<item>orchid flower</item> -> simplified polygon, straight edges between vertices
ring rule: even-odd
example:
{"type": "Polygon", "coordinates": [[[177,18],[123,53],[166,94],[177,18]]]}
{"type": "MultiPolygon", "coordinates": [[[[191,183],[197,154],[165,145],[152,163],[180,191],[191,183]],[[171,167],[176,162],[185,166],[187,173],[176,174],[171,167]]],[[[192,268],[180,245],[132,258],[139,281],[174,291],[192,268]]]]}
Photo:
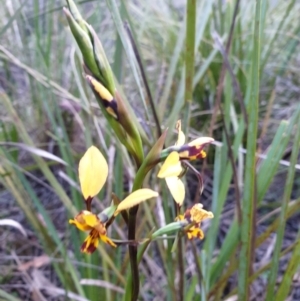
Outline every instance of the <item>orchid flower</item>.
{"type": "Polygon", "coordinates": [[[212,212],[204,210],[202,204],[199,203],[194,205],[190,208],[186,210],[184,214],[176,217],[175,221],[162,227],[153,233],[151,237],[153,240],[164,235],[175,232],[182,231],[187,235],[188,239],[198,238],[199,239],[203,239],[204,235],[203,231],[200,227],[202,222],[206,219],[214,217],[212,212]]]}
{"type": "Polygon", "coordinates": [[[82,211],[72,219],[69,220],[69,223],[75,225],[80,231],[90,231],[81,248],[81,252],[91,253],[95,251],[99,243],[99,239],[108,244],[116,248],[116,244],[106,236],[106,223],[112,215],[116,216],[120,212],[128,209],[148,199],[158,196],[158,193],[150,189],[145,188],[136,190],[130,194],[117,206],[113,207],[115,209],[104,221],[100,219],[101,213],[98,216],[90,212],[92,199],[98,194],[105,184],[108,174],[108,165],[103,155],[95,146],[91,146],[86,152],[79,163],[79,179],[82,193],[87,205],[87,210],[82,211]]]}
{"type": "Polygon", "coordinates": [[[201,137],[194,140],[186,144],[185,143],[185,135],[181,129],[181,121],[179,120],[176,125],[176,129],[178,133],[178,137],[174,147],[170,147],[171,152],[167,157],[160,170],[157,176],[160,178],[165,178],[168,187],[176,203],[181,206],[185,197],[185,187],[180,177],[183,175],[184,171],[181,165],[181,160],[193,160],[207,157],[205,151],[203,150],[204,146],[215,140],[209,137],[201,137]]]}
{"type": "Polygon", "coordinates": [[[198,238],[199,239],[203,239],[204,235],[203,231],[200,227],[203,220],[214,217],[212,212],[204,210],[202,204],[198,203],[193,206],[184,213],[184,215],[178,215],[177,220],[181,221],[186,220],[191,226],[187,226],[184,230],[188,237],[188,239],[198,238]]]}
{"type": "Polygon", "coordinates": [[[114,247],[116,247],[115,243],[110,239],[106,235],[106,229],[105,224],[101,222],[99,218],[94,214],[89,211],[85,210],[79,213],[74,219],[70,219],[68,223],[73,224],[80,230],[83,231],[90,231],[89,235],[85,240],[81,247],[81,252],[91,253],[95,251],[99,243],[99,239],[108,244],[114,247]]]}

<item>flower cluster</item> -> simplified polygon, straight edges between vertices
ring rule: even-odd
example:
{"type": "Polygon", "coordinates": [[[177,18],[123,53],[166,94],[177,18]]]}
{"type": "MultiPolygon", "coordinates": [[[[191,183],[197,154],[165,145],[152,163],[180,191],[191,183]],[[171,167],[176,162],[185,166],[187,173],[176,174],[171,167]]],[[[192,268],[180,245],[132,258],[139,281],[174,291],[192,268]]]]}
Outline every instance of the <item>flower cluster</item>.
{"type": "MultiPolygon", "coordinates": [[[[205,158],[206,154],[204,150],[205,146],[211,143],[215,139],[208,137],[202,137],[187,143],[185,141],[185,135],[181,129],[181,121],[177,122],[176,128],[178,135],[176,143],[172,146],[163,149],[167,132],[166,130],[149,149],[142,142],[149,140],[137,119],[129,103],[118,87],[101,43],[94,30],[81,16],[73,0],[67,0],[68,6],[64,10],[70,29],[82,54],[83,67],[85,74],[85,78],[95,96],[98,105],[110,129],[118,140],[123,145],[130,157],[136,172],[133,180],[132,191],[122,202],[115,194],[112,194],[112,202],[108,207],[98,214],[92,213],[92,201],[104,186],[108,176],[108,166],[104,157],[98,148],[91,146],[85,153],[80,161],[78,170],[81,189],[86,206],[85,210],[80,211],[69,223],[75,226],[80,230],[89,233],[81,247],[81,252],[92,253],[97,249],[100,240],[114,248],[119,244],[124,243],[128,244],[131,271],[130,278],[132,283],[126,286],[125,296],[134,301],[138,299],[139,291],[139,277],[137,244],[148,242],[173,231],[179,234],[185,233],[189,239],[196,238],[202,239],[204,234],[200,227],[203,220],[214,217],[212,213],[203,209],[201,204],[196,204],[182,215],[180,214],[185,197],[185,186],[182,178],[186,172],[187,168],[195,172],[200,182],[201,192],[203,187],[203,183],[201,175],[188,161],[205,158]],[[162,227],[144,239],[137,241],[136,232],[136,225],[139,203],[152,198],[158,197],[158,193],[148,188],[142,188],[148,172],[160,164],[162,164],[157,176],[165,181],[176,204],[177,217],[175,221],[162,227]],[[107,236],[109,226],[114,222],[116,217],[120,212],[128,227],[127,241],[116,241],[107,236]]],[[[151,103],[154,118],[156,116],[155,105],[151,103]]],[[[159,132],[159,121],[155,118],[159,132]]]]}
{"type": "MultiPolygon", "coordinates": [[[[81,252],[91,253],[95,251],[98,245],[100,240],[113,247],[117,246],[111,239],[107,237],[107,224],[120,212],[135,206],[148,199],[157,197],[158,193],[150,189],[145,188],[139,189],[133,192],[117,205],[113,205],[109,207],[104,211],[97,215],[91,212],[91,202],[103,187],[107,179],[108,173],[108,165],[103,155],[96,146],[91,146],[86,152],[79,162],[79,178],[81,189],[86,205],[86,209],[78,213],[74,218],[69,220],[69,223],[75,225],[80,231],[89,231],[89,234],[85,240],[81,248],[81,252]]],[[[177,151],[173,151],[168,155],[159,172],[157,177],[165,178],[171,193],[177,203],[182,205],[185,194],[185,190],[184,185],[178,175],[182,172],[182,168],[179,155],[182,149],[177,151]]],[[[179,215],[176,219],[177,223],[174,227],[167,227],[166,233],[173,229],[177,230],[182,229],[187,235],[189,239],[196,237],[201,239],[205,236],[200,228],[201,222],[205,219],[214,217],[212,212],[204,210],[202,204],[195,204],[192,208],[187,210],[183,215],[179,215]]],[[[193,144],[192,148],[197,148],[202,155],[204,156],[203,145],[199,144],[193,144]]],[[[180,145],[178,141],[182,140],[183,134],[180,128],[179,122],[178,138],[176,145],[180,145]]],[[[185,152],[189,152],[190,150],[187,145],[181,144],[185,152]]],[[[165,234],[163,228],[156,233],[165,234]]],[[[206,145],[208,140],[206,139],[206,145]]]]}
{"type": "Polygon", "coordinates": [[[89,231],[89,235],[84,242],[81,248],[81,252],[91,253],[95,251],[98,245],[100,240],[116,248],[116,244],[106,236],[107,230],[106,226],[110,220],[112,218],[122,211],[130,208],[148,199],[158,196],[158,193],[150,189],[139,189],[135,191],[128,196],[116,206],[110,206],[103,212],[98,215],[93,214],[91,211],[91,203],[94,197],[100,192],[106,181],[108,174],[108,165],[103,155],[95,146],[91,146],[86,152],[79,163],[79,179],[82,193],[86,203],[87,210],[83,210],[72,219],[69,220],[69,223],[75,225],[80,231],[89,231]]]}
{"type": "MultiPolygon", "coordinates": [[[[122,202],[116,197],[112,197],[114,203],[109,205],[103,212],[96,214],[92,212],[92,201],[98,194],[105,184],[108,174],[108,165],[100,150],[93,146],[88,149],[80,161],[78,170],[81,189],[86,205],[86,209],[80,212],[69,222],[80,230],[90,231],[81,248],[83,252],[91,253],[96,250],[100,240],[113,247],[117,246],[116,242],[107,237],[107,228],[113,222],[116,215],[123,211],[130,210],[127,215],[124,211],[123,218],[128,220],[128,239],[136,241],[135,232],[137,208],[140,203],[151,198],[158,197],[158,193],[148,188],[142,188],[144,180],[148,172],[162,162],[162,165],[157,176],[165,180],[172,196],[177,203],[178,215],[185,198],[185,187],[182,178],[186,171],[187,166],[193,170],[188,161],[199,159],[204,159],[206,154],[203,148],[215,139],[208,137],[202,137],[186,143],[185,135],[181,129],[181,121],[177,122],[176,129],[178,133],[177,141],[173,146],[163,149],[167,132],[162,134],[145,156],[144,152],[145,148],[142,141],[145,137],[138,121],[124,95],[118,91],[115,79],[101,43],[94,30],[81,16],[73,0],[67,0],[68,8],[64,10],[69,26],[82,54],[83,64],[86,80],[95,96],[104,117],[117,138],[124,146],[135,164],[136,170],[132,191],[122,202]]],[[[203,233],[200,227],[202,220],[213,217],[213,214],[202,209],[202,205],[198,204],[177,217],[177,221],[157,230],[153,238],[160,233],[176,230],[185,232],[189,239],[194,237],[203,238],[203,233]]],[[[200,173],[194,169],[198,177],[202,181],[200,173]]],[[[131,256],[135,256],[136,252],[131,252],[131,256]]],[[[136,258],[131,258],[131,262],[136,261],[136,258]]]]}

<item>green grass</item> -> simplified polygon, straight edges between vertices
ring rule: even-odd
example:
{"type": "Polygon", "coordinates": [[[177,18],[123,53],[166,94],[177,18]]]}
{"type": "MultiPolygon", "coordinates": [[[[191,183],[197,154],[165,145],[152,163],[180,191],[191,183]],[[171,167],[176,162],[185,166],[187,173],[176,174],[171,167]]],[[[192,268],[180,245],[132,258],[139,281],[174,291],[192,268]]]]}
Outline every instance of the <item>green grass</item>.
{"type": "MultiPolygon", "coordinates": [[[[188,141],[200,136],[213,136],[217,142],[208,148],[208,158],[194,165],[205,175],[205,189],[202,197],[195,188],[197,184],[189,171],[186,177],[187,194],[183,209],[190,207],[195,200],[203,202],[206,209],[214,212],[214,219],[204,224],[205,238],[203,243],[181,239],[175,253],[171,252],[175,237],[153,241],[146,250],[139,246],[143,259],[140,263],[140,300],[152,300],[156,297],[166,300],[225,300],[235,294],[239,300],[249,300],[253,283],[264,283],[262,300],[272,300],[276,291],[276,301],[285,300],[293,291],[293,278],[299,268],[299,235],[296,230],[288,247],[286,235],[290,228],[287,221],[298,216],[300,207],[299,182],[299,133],[300,108],[299,103],[299,20],[300,6],[297,1],[186,1],[120,1],[108,0],[104,1],[75,1],[82,15],[94,28],[102,43],[116,79],[116,85],[123,95],[131,117],[138,124],[146,154],[157,139],[159,125],[168,131],[165,147],[175,144],[174,126],[177,120],[182,118],[188,141]],[[257,258],[275,232],[277,237],[267,258],[257,258]],[[123,25],[124,20],[128,22],[141,62],[137,58],[123,25]],[[281,268],[285,257],[287,269],[281,268]]],[[[20,222],[36,239],[34,247],[51,258],[51,264],[47,268],[54,276],[50,278],[43,268],[35,268],[67,295],[71,293],[88,300],[123,300],[130,273],[127,246],[112,249],[102,244],[93,255],[83,255],[79,250],[85,235],[68,225],[68,219],[84,208],[78,182],[77,163],[81,156],[92,143],[101,149],[109,163],[109,180],[93,206],[100,211],[109,206],[111,191],[121,199],[127,195],[134,183],[135,163],[116,137],[100,110],[83,76],[82,56],[70,31],[60,3],[56,1],[1,1],[0,44],[0,185],[1,193],[8,190],[15,200],[14,206],[24,215],[24,219],[5,208],[9,202],[0,196],[1,218],[10,218],[20,222]],[[57,209],[67,214],[62,225],[35,189],[32,181],[28,174],[42,179],[58,204],[57,209]],[[83,285],[83,279],[89,279],[94,285],[83,285]],[[63,184],[61,174],[70,185],[63,184]]],[[[160,192],[160,200],[141,204],[137,217],[136,237],[145,238],[151,231],[174,221],[176,211],[164,181],[158,180],[156,169],[147,175],[144,185],[160,192]]],[[[21,259],[24,254],[16,247],[17,237],[10,227],[0,227],[0,248],[6,275],[0,279],[0,296],[6,300],[23,300],[20,289],[10,296],[17,264],[4,259],[13,252],[21,259]]],[[[109,236],[118,239],[127,239],[127,226],[119,216],[109,229],[109,236]]],[[[29,270],[27,275],[19,272],[19,279],[27,279],[27,287],[35,281],[29,270]]],[[[47,301],[48,295],[39,287],[38,291],[47,301]]],[[[38,253],[32,252],[31,259],[38,253]]]]}

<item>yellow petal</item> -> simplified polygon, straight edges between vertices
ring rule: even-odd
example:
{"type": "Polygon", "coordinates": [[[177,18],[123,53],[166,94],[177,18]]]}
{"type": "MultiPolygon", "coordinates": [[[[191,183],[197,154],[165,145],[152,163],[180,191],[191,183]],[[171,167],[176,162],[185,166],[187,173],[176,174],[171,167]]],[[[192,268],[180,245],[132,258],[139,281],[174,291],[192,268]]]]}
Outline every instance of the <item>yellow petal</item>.
{"type": "Polygon", "coordinates": [[[105,235],[100,235],[100,239],[105,243],[110,245],[111,246],[116,247],[116,244],[109,238],[105,235]]]}
{"type": "Polygon", "coordinates": [[[70,224],[74,224],[76,227],[82,231],[86,231],[91,230],[93,229],[93,225],[91,225],[87,224],[84,218],[87,215],[93,215],[92,213],[86,210],[84,210],[80,212],[73,218],[75,219],[70,219],[69,222],[70,224]]]}
{"type": "Polygon", "coordinates": [[[158,195],[158,193],[150,189],[144,188],[145,189],[140,189],[135,191],[125,198],[118,206],[114,214],[116,216],[120,211],[128,209],[135,206],[148,199],[159,196],[158,195]]]}
{"type": "Polygon", "coordinates": [[[181,206],[184,200],[185,196],[185,188],[183,182],[177,177],[168,177],[166,178],[165,178],[167,185],[176,203],[180,206],[181,206]]]}
{"type": "Polygon", "coordinates": [[[202,239],[204,238],[204,234],[203,232],[200,228],[196,227],[193,227],[189,229],[186,233],[187,233],[188,239],[199,238],[197,239],[202,239]]]}
{"type": "Polygon", "coordinates": [[[99,150],[95,146],[91,146],[86,152],[82,158],[79,163],[79,178],[82,192],[85,200],[92,198],[97,195],[103,186],[107,178],[108,172],[108,166],[106,161],[104,157],[99,150]]]}
{"type": "Polygon", "coordinates": [[[201,204],[196,204],[190,209],[190,213],[191,219],[193,222],[199,223],[204,220],[208,218],[213,218],[214,216],[212,212],[202,209],[203,205],[201,204]]]}
{"type": "Polygon", "coordinates": [[[106,234],[106,230],[105,226],[96,215],[88,211],[84,210],[76,217],[75,216],[75,220],[76,220],[82,224],[84,224],[89,230],[93,229],[97,230],[100,235],[104,235],[106,234]]]}
{"type": "Polygon", "coordinates": [[[188,143],[189,146],[201,146],[201,145],[210,143],[214,141],[214,139],[210,137],[202,137],[198,138],[188,143]]]}
{"type": "Polygon", "coordinates": [[[69,221],[70,224],[74,224],[79,230],[84,231],[90,231],[92,228],[89,226],[85,224],[83,224],[79,222],[74,219],[75,220],[71,219],[69,221]]]}
{"type": "Polygon", "coordinates": [[[83,211],[84,213],[82,216],[82,218],[87,225],[93,228],[97,226],[100,222],[97,216],[94,214],[88,211],[83,211]]]}
{"type": "Polygon", "coordinates": [[[162,178],[170,177],[175,176],[179,176],[182,171],[182,169],[178,152],[174,152],[176,151],[172,152],[168,155],[168,156],[160,169],[159,173],[158,173],[157,177],[162,178]]]}

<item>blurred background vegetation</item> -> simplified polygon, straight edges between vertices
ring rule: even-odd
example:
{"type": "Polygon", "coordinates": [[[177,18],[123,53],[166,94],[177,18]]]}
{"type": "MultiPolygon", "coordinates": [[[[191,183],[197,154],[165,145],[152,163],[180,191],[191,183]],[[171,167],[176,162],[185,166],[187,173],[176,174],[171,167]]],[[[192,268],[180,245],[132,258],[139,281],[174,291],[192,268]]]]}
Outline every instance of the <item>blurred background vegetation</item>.
{"type": "MultiPolygon", "coordinates": [[[[162,129],[170,127],[166,146],[174,143],[173,129],[176,121],[189,113],[189,137],[212,136],[217,141],[209,149],[207,160],[194,165],[203,175],[205,188],[201,197],[197,180],[189,172],[186,178],[188,190],[185,208],[200,200],[207,210],[212,210],[216,218],[203,226],[206,237],[204,241],[188,241],[184,246],[184,295],[177,294],[179,277],[177,257],[171,253],[172,240],[152,242],[140,264],[141,282],[140,300],[300,300],[299,264],[300,260],[299,226],[300,194],[299,160],[300,122],[300,2],[296,0],[229,1],[217,0],[196,1],[195,18],[186,13],[186,1],[143,1],[121,0],[93,1],[76,1],[83,16],[95,29],[103,45],[117,79],[151,144],[156,140],[155,125],[137,62],[130,43],[124,31],[122,22],[127,21],[137,44],[162,129]],[[195,53],[192,102],[189,106],[185,101],[187,95],[185,67],[189,70],[185,49],[192,37],[186,34],[186,26],[191,21],[195,26],[195,53]]],[[[110,170],[108,184],[94,205],[99,211],[109,204],[112,190],[122,199],[131,187],[134,167],[129,156],[111,134],[83,77],[81,55],[71,34],[62,10],[65,1],[17,0],[0,0],[0,223],[0,297],[5,300],[123,300],[128,258],[125,246],[112,250],[103,245],[90,257],[79,252],[84,235],[68,226],[68,219],[81,209],[83,201],[78,187],[77,164],[84,151],[93,143],[106,155],[110,170]]],[[[152,229],[174,221],[174,206],[163,182],[155,180],[155,174],[148,177],[161,193],[161,200],[143,204],[139,217],[138,236],[143,237],[152,229]]],[[[126,226],[121,221],[112,225],[110,236],[119,239],[126,239],[126,226]]]]}

